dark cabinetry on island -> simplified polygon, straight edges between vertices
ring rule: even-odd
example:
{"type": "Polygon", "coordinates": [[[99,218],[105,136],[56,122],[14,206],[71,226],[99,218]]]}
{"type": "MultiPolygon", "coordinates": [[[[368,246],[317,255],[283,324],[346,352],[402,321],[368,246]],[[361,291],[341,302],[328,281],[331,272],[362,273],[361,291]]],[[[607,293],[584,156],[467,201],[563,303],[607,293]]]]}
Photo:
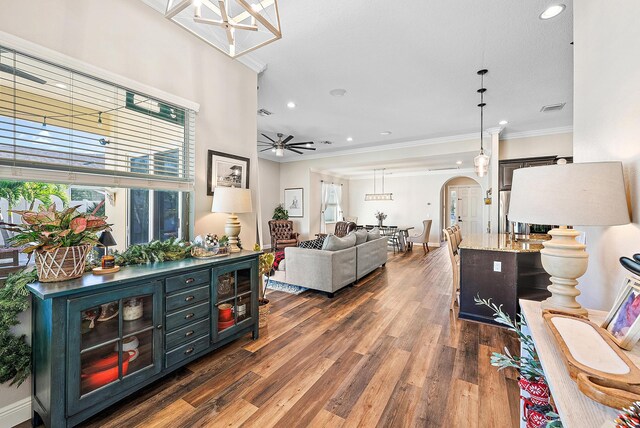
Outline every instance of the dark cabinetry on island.
{"type": "Polygon", "coordinates": [[[86,275],[80,279],[58,283],[36,283],[28,286],[33,295],[33,390],[32,403],[35,424],[41,421],[48,427],[72,427],[151,382],[203,355],[250,332],[258,338],[258,252],[244,252],[213,261],[192,259],[123,268],[120,272],[107,276],[86,275]]]}

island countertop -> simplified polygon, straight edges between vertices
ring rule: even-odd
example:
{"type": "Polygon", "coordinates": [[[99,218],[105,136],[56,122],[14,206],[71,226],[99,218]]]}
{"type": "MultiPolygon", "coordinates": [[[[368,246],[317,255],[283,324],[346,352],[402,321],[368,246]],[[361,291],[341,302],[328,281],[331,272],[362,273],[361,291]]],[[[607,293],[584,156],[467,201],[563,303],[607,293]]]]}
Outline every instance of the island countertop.
{"type": "Polygon", "coordinates": [[[509,234],[499,233],[491,233],[489,234],[472,234],[464,236],[462,242],[457,246],[461,249],[514,252],[520,253],[527,252],[538,252],[543,248],[542,241],[547,240],[549,235],[530,235],[526,237],[520,237],[516,242],[512,241],[509,234]]]}

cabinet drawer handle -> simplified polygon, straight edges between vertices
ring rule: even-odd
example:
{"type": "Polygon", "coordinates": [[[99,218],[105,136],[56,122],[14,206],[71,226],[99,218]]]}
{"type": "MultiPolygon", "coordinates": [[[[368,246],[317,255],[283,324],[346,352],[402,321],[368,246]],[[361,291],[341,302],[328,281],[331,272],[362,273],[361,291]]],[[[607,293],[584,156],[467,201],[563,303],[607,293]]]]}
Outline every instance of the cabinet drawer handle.
{"type": "Polygon", "coordinates": [[[188,302],[194,299],[195,297],[192,295],[188,296],[184,299],[187,303],[188,302]]]}
{"type": "Polygon", "coordinates": [[[193,278],[187,278],[185,281],[186,284],[189,284],[195,281],[195,279],[193,278]]]}
{"type": "Polygon", "coordinates": [[[191,354],[194,350],[194,348],[192,347],[184,351],[184,354],[189,355],[187,354],[191,354]]]}
{"type": "Polygon", "coordinates": [[[194,334],[194,331],[192,330],[190,331],[189,331],[185,333],[185,337],[188,337],[194,334]]]}
{"type": "Polygon", "coordinates": [[[159,330],[161,330],[163,327],[163,325],[161,324],[159,324],[155,327],[159,330]]]}
{"type": "Polygon", "coordinates": [[[195,314],[194,313],[190,313],[186,315],[185,316],[184,318],[186,319],[189,319],[193,317],[194,317],[195,314]]]}

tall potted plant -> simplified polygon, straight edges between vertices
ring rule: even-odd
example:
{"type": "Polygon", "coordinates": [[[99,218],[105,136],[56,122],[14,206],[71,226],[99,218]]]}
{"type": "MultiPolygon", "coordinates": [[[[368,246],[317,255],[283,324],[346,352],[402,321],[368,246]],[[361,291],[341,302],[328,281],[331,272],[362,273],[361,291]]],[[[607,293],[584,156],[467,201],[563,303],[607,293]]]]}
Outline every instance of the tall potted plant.
{"type": "Polygon", "coordinates": [[[272,218],[274,220],[288,220],[289,218],[288,210],[285,209],[283,204],[279,204],[274,210],[274,212],[272,218]]]}
{"type": "MultiPolygon", "coordinates": [[[[267,316],[270,310],[270,301],[265,297],[270,277],[269,274],[271,272],[275,258],[274,254],[270,252],[264,252],[259,257],[259,273],[260,277],[259,300],[259,328],[266,327],[268,321],[267,316]]],[[[260,245],[256,243],[254,247],[254,251],[262,251],[260,245]]]]}
{"type": "Polygon", "coordinates": [[[61,211],[56,210],[55,203],[48,206],[40,206],[38,211],[12,211],[22,217],[22,224],[0,222],[1,227],[16,234],[8,242],[15,247],[23,247],[23,252],[27,254],[35,253],[35,260],[39,281],[44,282],[57,282],[80,277],[84,272],[86,258],[92,247],[96,245],[98,241],[97,233],[106,230],[111,230],[106,221],[106,217],[95,215],[100,205],[90,213],[82,213],[77,210],[78,206],[68,208],[61,211]]]}

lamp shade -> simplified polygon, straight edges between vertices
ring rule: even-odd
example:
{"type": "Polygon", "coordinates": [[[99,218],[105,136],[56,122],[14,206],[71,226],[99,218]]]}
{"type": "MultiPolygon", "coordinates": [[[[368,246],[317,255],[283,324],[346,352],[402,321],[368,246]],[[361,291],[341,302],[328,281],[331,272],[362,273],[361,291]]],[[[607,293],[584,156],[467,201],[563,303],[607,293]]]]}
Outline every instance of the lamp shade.
{"type": "Polygon", "coordinates": [[[251,192],[250,189],[242,189],[230,187],[215,187],[211,212],[220,213],[245,213],[252,212],[251,192]]]}
{"type": "Polygon", "coordinates": [[[107,231],[103,231],[100,236],[98,240],[98,241],[101,245],[105,247],[116,246],[117,244],[111,232],[107,231]]]}
{"type": "Polygon", "coordinates": [[[508,216],[508,220],[536,224],[571,226],[609,226],[626,224],[630,222],[621,162],[599,162],[595,163],[579,163],[525,168],[514,170],[508,216]]]}

